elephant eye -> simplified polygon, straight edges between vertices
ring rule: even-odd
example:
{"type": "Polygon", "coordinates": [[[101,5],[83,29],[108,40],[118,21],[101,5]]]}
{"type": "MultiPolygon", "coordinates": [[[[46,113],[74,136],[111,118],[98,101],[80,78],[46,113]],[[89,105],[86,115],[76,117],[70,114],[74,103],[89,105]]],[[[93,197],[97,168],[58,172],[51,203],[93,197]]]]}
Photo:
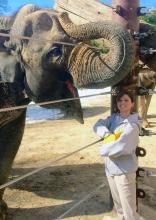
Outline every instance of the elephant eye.
{"type": "Polygon", "coordinates": [[[52,57],[57,57],[62,55],[62,48],[58,46],[59,47],[54,47],[50,50],[46,56],[48,59],[52,57]]]}

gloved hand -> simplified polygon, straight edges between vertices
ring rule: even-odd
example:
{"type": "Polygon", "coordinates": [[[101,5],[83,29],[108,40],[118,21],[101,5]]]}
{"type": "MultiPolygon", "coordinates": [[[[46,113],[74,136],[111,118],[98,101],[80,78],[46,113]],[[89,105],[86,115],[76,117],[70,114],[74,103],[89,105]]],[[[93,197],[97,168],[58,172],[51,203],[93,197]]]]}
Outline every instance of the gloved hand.
{"type": "Polygon", "coordinates": [[[103,143],[106,144],[113,142],[117,139],[116,138],[115,134],[109,134],[108,136],[104,138],[103,143]]]}
{"type": "Polygon", "coordinates": [[[122,135],[123,131],[118,131],[116,134],[115,132],[116,140],[122,135]]]}
{"type": "Polygon", "coordinates": [[[103,143],[106,144],[116,141],[121,135],[123,132],[121,131],[116,132],[118,133],[111,134],[104,138],[104,139],[103,143]]]}

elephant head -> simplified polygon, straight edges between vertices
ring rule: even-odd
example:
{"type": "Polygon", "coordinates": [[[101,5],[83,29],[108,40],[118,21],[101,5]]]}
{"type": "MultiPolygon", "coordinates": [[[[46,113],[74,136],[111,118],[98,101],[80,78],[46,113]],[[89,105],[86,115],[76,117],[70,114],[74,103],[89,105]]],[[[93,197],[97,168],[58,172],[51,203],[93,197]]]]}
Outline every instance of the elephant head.
{"type": "MultiPolygon", "coordinates": [[[[18,13],[10,32],[11,35],[10,40],[7,44],[7,48],[12,48],[18,57],[25,73],[24,82],[26,91],[29,97],[36,102],[73,97],[78,97],[77,88],[95,86],[97,87],[102,86],[102,87],[111,86],[117,83],[125,77],[129,72],[133,64],[135,55],[135,51],[131,34],[119,25],[112,22],[104,22],[90,23],[78,26],[72,23],[67,14],[65,13],[60,14],[55,11],[46,9],[39,9],[29,5],[24,7],[18,13]],[[110,42],[109,54],[101,55],[97,49],[91,47],[85,43],[87,40],[103,38],[110,42]],[[30,38],[28,40],[16,38],[15,35],[22,35],[30,38]],[[26,9],[27,13],[24,13],[26,9]]],[[[78,100],[64,103],[68,108],[77,109],[78,118],[82,118],[82,113],[79,99],[78,100]]]]}

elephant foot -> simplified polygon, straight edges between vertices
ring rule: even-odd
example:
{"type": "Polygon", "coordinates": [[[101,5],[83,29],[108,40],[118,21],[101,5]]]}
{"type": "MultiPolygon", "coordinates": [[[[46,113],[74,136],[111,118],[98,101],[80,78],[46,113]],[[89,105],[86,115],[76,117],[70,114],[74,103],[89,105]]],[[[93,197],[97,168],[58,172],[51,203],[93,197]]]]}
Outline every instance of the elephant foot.
{"type": "Polygon", "coordinates": [[[7,216],[7,212],[8,208],[6,203],[2,200],[0,202],[0,220],[6,220],[7,216]]]}

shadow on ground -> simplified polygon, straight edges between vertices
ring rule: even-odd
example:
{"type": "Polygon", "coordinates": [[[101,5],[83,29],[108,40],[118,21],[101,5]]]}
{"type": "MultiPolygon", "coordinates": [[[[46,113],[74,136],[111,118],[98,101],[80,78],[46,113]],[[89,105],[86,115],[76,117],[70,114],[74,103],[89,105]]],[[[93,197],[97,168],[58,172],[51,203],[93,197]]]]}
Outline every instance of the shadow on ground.
{"type": "MultiPolygon", "coordinates": [[[[73,217],[77,217],[79,218],[85,216],[84,220],[85,219],[90,219],[89,216],[97,216],[105,213],[111,210],[110,209],[109,188],[107,184],[106,178],[104,175],[104,168],[102,164],[96,163],[98,164],[65,165],[59,166],[49,167],[39,173],[27,178],[20,182],[11,186],[10,190],[16,191],[7,197],[6,195],[6,202],[8,199],[10,203],[14,202],[18,208],[9,209],[9,220],[25,220],[29,219],[34,220],[47,220],[58,219],[64,213],[93,191],[97,189],[94,195],[93,195],[87,200],[82,203],[72,211],[66,214],[64,218],[73,217]],[[30,192],[38,196],[38,198],[41,202],[36,205],[32,204],[34,200],[30,197],[28,198],[23,196],[22,192],[30,192]],[[50,205],[47,205],[44,201],[45,197],[51,199],[50,205]],[[24,205],[30,208],[19,208],[22,201],[23,200],[25,201],[24,205]],[[105,182],[105,186],[99,189],[97,188],[105,182]]],[[[145,176],[144,178],[140,178],[138,186],[145,191],[146,195],[145,199],[139,199],[140,213],[148,220],[149,218],[149,212],[151,216],[150,220],[156,213],[156,179],[153,177],[145,176]]],[[[17,168],[12,170],[12,174],[14,178],[18,176],[22,175],[31,171],[36,168],[17,168]]],[[[143,167],[147,170],[156,173],[156,169],[152,169],[148,167],[143,167]]]]}
{"type": "MultiPolygon", "coordinates": [[[[102,164],[83,164],[81,165],[70,165],[50,167],[39,173],[25,179],[20,182],[15,184],[10,187],[11,190],[18,189],[18,192],[12,194],[8,199],[10,201],[19,204],[20,208],[20,201],[23,196],[17,194],[21,191],[26,191],[31,192],[38,195],[40,200],[47,198],[58,200],[58,204],[53,204],[50,206],[45,205],[41,201],[42,205],[39,207],[29,208],[9,209],[9,219],[22,219],[20,220],[30,219],[31,215],[31,220],[48,219],[56,219],[65,212],[78,202],[84,198],[93,191],[98,190],[86,201],[85,201],[72,211],[65,217],[74,216],[84,216],[97,215],[106,212],[110,211],[109,196],[109,190],[106,179],[104,175],[104,168],[102,164]],[[105,182],[105,186],[99,189],[97,188],[105,182]],[[65,201],[59,204],[59,201],[65,201]]],[[[13,178],[29,172],[33,170],[33,168],[17,168],[12,171],[13,178]]],[[[31,207],[31,199],[23,198],[28,206],[31,207]]]]}
{"type": "Polygon", "coordinates": [[[98,107],[83,107],[83,109],[84,117],[87,118],[95,116],[103,113],[103,114],[109,110],[111,109],[108,107],[100,106],[96,106],[98,107]]]}

